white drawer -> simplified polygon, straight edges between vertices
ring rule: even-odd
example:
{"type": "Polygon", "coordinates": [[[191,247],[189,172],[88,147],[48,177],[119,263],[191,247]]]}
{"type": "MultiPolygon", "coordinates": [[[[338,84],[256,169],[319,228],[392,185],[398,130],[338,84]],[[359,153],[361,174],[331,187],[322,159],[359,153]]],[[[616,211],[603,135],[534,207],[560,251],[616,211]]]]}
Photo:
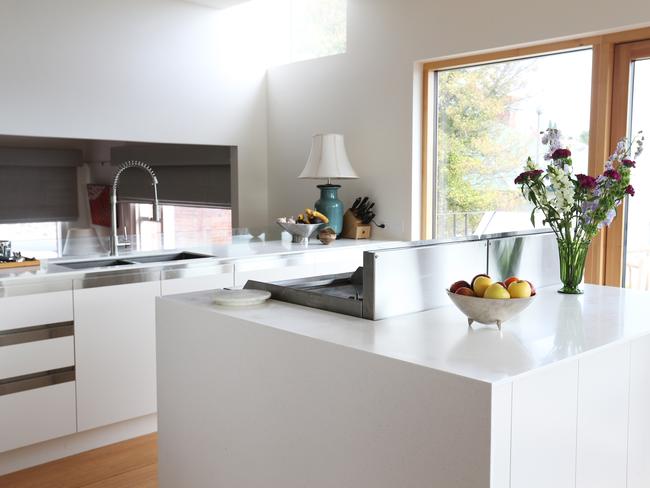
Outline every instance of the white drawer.
{"type": "Polygon", "coordinates": [[[73,321],[72,282],[48,283],[47,288],[43,285],[27,285],[13,286],[0,289],[0,331],[5,330],[70,321],[73,321]]]}
{"type": "Polygon", "coordinates": [[[67,435],[76,433],[75,381],[67,382],[6,395],[0,396],[0,452],[6,451],[67,435]]]}
{"type": "Polygon", "coordinates": [[[48,371],[65,367],[74,366],[74,336],[66,336],[57,338],[0,347],[0,380],[13,377],[48,371]]]}

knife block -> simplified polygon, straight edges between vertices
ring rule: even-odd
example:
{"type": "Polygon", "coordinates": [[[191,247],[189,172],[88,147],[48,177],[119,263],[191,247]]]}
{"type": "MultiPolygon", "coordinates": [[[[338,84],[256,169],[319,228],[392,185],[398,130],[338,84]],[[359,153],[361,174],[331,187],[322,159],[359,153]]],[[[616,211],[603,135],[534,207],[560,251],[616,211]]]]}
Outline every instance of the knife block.
{"type": "Polygon", "coordinates": [[[371,224],[363,224],[361,220],[356,217],[349,208],[345,213],[343,219],[343,229],[341,235],[342,237],[352,239],[369,239],[371,236],[371,224]]]}

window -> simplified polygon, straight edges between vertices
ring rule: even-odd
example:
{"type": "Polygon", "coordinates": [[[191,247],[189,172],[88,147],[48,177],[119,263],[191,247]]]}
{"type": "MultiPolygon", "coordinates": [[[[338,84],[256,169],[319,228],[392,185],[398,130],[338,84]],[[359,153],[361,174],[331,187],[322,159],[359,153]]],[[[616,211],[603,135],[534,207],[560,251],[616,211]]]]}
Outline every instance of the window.
{"type": "MultiPolygon", "coordinates": [[[[227,9],[222,13],[224,23],[222,28],[226,31],[232,30],[232,36],[238,35],[243,29],[256,32],[257,36],[254,47],[255,55],[267,66],[274,66],[327,56],[346,53],[347,41],[347,0],[254,0],[227,9]]],[[[246,50],[252,47],[247,46],[240,56],[246,56],[246,50]]],[[[241,44],[237,49],[243,49],[241,44]]]]}
{"type": "Polygon", "coordinates": [[[61,223],[57,222],[34,222],[32,223],[22,223],[0,224],[0,240],[7,240],[12,241],[12,250],[15,252],[21,252],[24,257],[35,257],[41,259],[59,257],[61,248],[61,223]]]}
{"type": "Polygon", "coordinates": [[[592,49],[578,50],[478,65],[429,71],[430,95],[428,111],[430,119],[429,141],[433,194],[431,200],[431,227],[435,238],[451,238],[469,235],[532,229],[529,204],[523,199],[513,181],[529,156],[542,163],[545,149],[540,142],[540,132],[551,126],[560,127],[572,151],[576,172],[587,172],[590,118],[592,49]]]}
{"type": "Polygon", "coordinates": [[[346,53],[347,0],[290,0],[290,63],[303,60],[344,53],[346,53]]]}
{"type": "Polygon", "coordinates": [[[151,204],[127,203],[124,215],[130,215],[130,222],[126,225],[137,241],[137,248],[141,250],[155,250],[160,248],[161,244],[165,249],[192,247],[198,242],[209,245],[230,243],[232,238],[232,213],[230,209],[207,207],[167,205],[161,205],[161,222],[151,221],[153,214],[153,208],[151,204]]]}

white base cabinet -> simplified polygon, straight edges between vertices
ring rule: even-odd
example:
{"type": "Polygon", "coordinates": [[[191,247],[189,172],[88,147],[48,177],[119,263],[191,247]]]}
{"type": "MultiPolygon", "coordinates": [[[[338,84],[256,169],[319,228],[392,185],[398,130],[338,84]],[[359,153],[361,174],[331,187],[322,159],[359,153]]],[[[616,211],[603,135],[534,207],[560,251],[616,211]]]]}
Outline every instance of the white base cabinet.
{"type": "MultiPolygon", "coordinates": [[[[650,486],[650,335],[618,342],[495,382],[445,372],[357,346],[361,334],[350,324],[350,347],[341,332],[347,320],[372,337],[403,326],[405,336],[413,332],[414,316],[371,325],[287,304],[271,303],[254,312],[222,310],[209,306],[208,294],[158,300],[159,436],[160,486],[267,486],[327,488],[332,486],[494,488],[646,488],[650,486]],[[329,322],[338,335],[332,341],[322,338],[321,328],[329,322]],[[286,329],[276,325],[281,319],[291,323],[286,329]]],[[[496,339],[488,345],[499,343],[496,330],[476,330],[475,334],[496,339]]],[[[426,326],[444,328],[444,324],[432,322],[426,326]]],[[[428,330],[425,339],[434,340],[428,330]]]]}
{"type": "Polygon", "coordinates": [[[75,385],[73,381],[1,396],[0,397],[0,452],[25,446],[74,433],[76,432],[75,385]]]}
{"type": "Polygon", "coordinates": [[[149,414],[156,412],[155,319],[155,298],[160,295],[160,281],[152,281],[77,289],[74,290],[78,427],[81,431],[149,414]]]}

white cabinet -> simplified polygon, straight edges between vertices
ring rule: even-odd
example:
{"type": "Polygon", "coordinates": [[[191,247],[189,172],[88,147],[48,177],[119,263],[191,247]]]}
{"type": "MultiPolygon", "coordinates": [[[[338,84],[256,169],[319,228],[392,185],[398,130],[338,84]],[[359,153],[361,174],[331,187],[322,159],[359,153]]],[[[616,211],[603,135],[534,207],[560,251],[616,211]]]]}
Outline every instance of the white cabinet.
{"type": "Polygon", "coordinates": [[[631,347],[629,432],[628,483],[627,488],[647,488],[650,484],[650,336],[646,336],[634,342],[631,347]]]}
{"type": "Polygon", "coordinates": [[[35,326],[65,322],[73,320],[72,297],[72,281],[48,281],[47,283],[23,285],[14,285],[4,288],[0,288],[0,331],[35,326]]]}
{"type": "Polygon", "coordinates": [[[156,412],[155,327],[155,297],[160,295],[160,281],[151,277],[151,281],[137,281],[147,278],[145,272],[131,276],[106,278],[98,278],[94,280],[75,281],[74,302],[76,353],[78,427],[81,431],[156,412]]]}
{"type": "Polygon", "coordinates": [[[514,381],[512,399],[511,466],[511,488],[566,488],[575,486],[576,428],[578,382],[578,361],[569,361],[551,367],[514,381]]]}
{"type": "Polygon", "coordinates": [[[75,394],[75,384],[73,380],[62,383],[0,396],[0,452],[2,452],[70,434],[76,433],[75,394]]]}
{"type": "Polygon", "coordinates": [[[276,256],[256,259],[247,259],[235,263],[235,286],[243,286],[250,279],[258,281],[270,282],[287,280],[315,276],[352,272],[363,265],[363,250],[357,249],[342,249],[340,250],[328,250],[316,251],[308,253],[276,256]]]}
{"type": "Polygon", "coordinates": [[[72,335],[73,308],[72,303],[72,281],[67,280],[0,287],[0,453],[76,432],[76,421],[74,355],[74,339],[72,335]]]}
{"type": "Polygon", "coordinates": [[[163,296],[168,295],[201,291],[228,287],[232,287],[234,283],[234,267],[231,263],[192,268],[173,270],[164,270],[161,274],[161,291],[163,296]]]}
{"type": "Polygon", "coordinates": [[[74,366],[74,338],[70,336],[30,342],[0,347],[0,380],[25,375],[45,372],[52,370],[74,366]]]}
{"type": "Polygon", "coordinates": [[[578,421],[576,471],[576,488],[602,488],[625,487],[627,475],[627,442],[628,428],[629,382],[630,346],[626,345],[613,346],[594,354],[589,354],[579,360],[578,421]]]}

